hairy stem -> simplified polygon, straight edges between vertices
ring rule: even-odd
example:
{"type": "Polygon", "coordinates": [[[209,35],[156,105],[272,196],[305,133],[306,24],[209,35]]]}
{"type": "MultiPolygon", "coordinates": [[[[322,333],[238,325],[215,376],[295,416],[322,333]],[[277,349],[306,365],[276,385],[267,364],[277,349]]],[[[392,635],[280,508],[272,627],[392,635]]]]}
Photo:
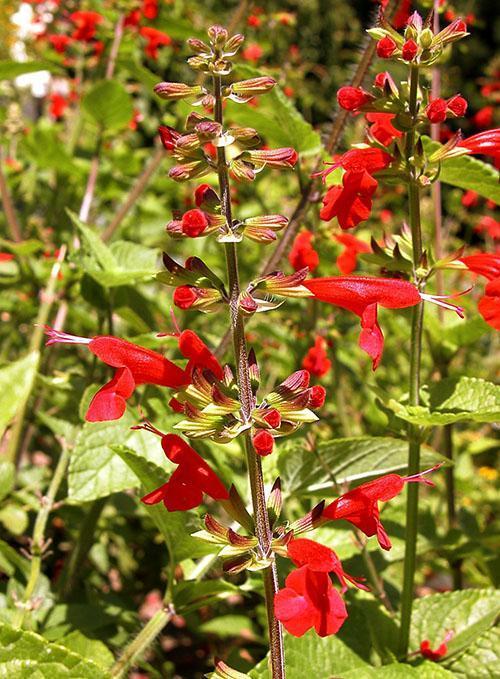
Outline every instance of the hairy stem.
{"type": "Polygon", "coordinates": [[[17,603],[18,609],[13,622],[14,627],[22,627],[27,613],[35,608],[36,602],[32,601],[40,575],[42,561],[47,548],[50,543],[45,540],[45,531],[50,513],[53,507],[55,498],[65,475],[70,456],[70,446],[62,439],[61,444],[61,453],[48,489],[47,494],[40,499],[40,508],[35,521],[31,545],[31,557],[30,570],[22,601],[17,603]]]}
{"type": "MultiPolygon", "coordinates": [[[[418,525],[418,506],[419,484],[413,483],[407,487],[406,529],[403,588],[401,600],[401,623],[399,645],[399,653],[401,657],[407,657],[414,590],[418,525]]],[[[409,172],[408,189],[409,217],[412,241],[414,273],[418,283],[417,271],[421,263],[422,253],[422,238],[420,212],[420,190],[413,161],[415,146],[418,97],[419,68],[412,64],[410,72],[409,112],[413,119],[413,126],[406,136],[406,160],[409,172]]],[[[423,302],[412,308],[410,364],[409,405],[416,407],[419,403],[423,322],[423,302]]],[[[417,474],[420,468],[420,431],[418,426],[410,424],[408,428],[409,449],[408,466],[408,475],[417,474]]]]}
{"type": "MultiPolygon", "coordinates": [[[[240,286],[238,268],[237,248],[235,243],[228,241],[225,245],[225,252],[228,282],[231,335],[233,343],[242,413],[244,420],[250,421],[254,400],[248,366],[248,356],[243,318],[239,306],[240,286]]],[[[248,432],[244,437],[256,532],[262,556],[271,557],[270,548],[272,537],[266,503],[261,459],[254,450],[248,432]]],[[[274,613],[274,597],[278,588],[278,582],[276,566],[274,560],[272,565],[262,571],[269,632],[272,675],[273,679],[283,679],[285,675],[283,641],[280,623],[276,619],[274,613]]],[[[232,229],[232,215],[229,178],[224,146],[217,148],[217,165],[222,214],[226,217],[226,229],[232,229]]],[[[213,81],[215,101],[215,121],[223,124],[221,81],[220,76],[214,76],[213,81]]]]}

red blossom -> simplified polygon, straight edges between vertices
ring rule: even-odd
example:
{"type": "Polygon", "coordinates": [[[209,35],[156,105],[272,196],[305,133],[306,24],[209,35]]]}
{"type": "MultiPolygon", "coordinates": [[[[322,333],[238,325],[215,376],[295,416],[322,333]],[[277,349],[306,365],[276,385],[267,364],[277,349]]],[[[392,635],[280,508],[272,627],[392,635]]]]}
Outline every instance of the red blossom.
{"type": "Polygon", "coordinates": [[[474,227],[474,231],[478,233],[485,233],[494,240],[500,240],[500,222],[496,220],[490,215],[484,215],[480,220],[476,226],[474,227]]]}
{"type": "Polygon", "coordinates": [[[408,482],[421,482],[431,486],[435,485],[424,476],[442,466],[438,465],[430,469],[415,475],[403,477],[397,474],[389,474],[363,484],[352,490],[342,495],[333,502],[325,507],[322,514],[322,519],[332,520],[343,519],[348,521],[357,527],[368,537],[376,535],[381,547],[386,550],[390,550],[392,545],[388,536],[380,520],[378,502],[385,502],[397,496],[408,482]]]}
{"type": "Polygon", "coordinates": [[[261,456],[266,456],[272,453],[274,446],[274,438],[267,430],[263,429],[259,429],[252,437],[252,443],[256,453],[261,456]]]}
{"type": "Polygon", "coordinates": [[[500,278],[497,278],[490,281],[485,288],[485,295],[479,300],[478,309],[485,322],[495,329],[500,331],[500,278]]]}
{"type": "Polygon", "coordinates": [[[448,650],[447,643],[454,635],[452,631],[448,631],[445,636],[444,641],[435,649],[431,649],[431,644],[429,640],[423,640],[420,645],[420,652],[423,657],[429,660],[436,662],[443,658],[447,654],[448,650]]]}
{"type": "Polygon", "coordinates": [[[303,538],[297,539],[293,539],[288,543],[287,552],[294,565],[300,568],[306,566],[311,570],[317,572],[330,573],[334,573],[339,580],[343,592],[347,591],[347,580],[360,589],[367,590],[369,589],[357,579],[349,575],[344,571],[340,560],[334,551],[328,547],[309,539],[303,538]]]}
{"type": "Polygon", "coordinates": [[[305,230],[297,235],[294,241],[290,252],[288,256],[289,261],[294,270],[298,271],[308,266],[310,272],[314,271],[319,264],[319,255],[313,247],[311,241],[313,240],[314,236],[312,232],[305,230]]]}
{"type": "Polygon", "coordinates": [[[326,350],[327,344],[326,340],[322,337],[318,335],[315,339],[314,346],[310,348],[302,361],[302,368],[306,370],[314,376],[321,377],[328,373],[331,367],[331,361],[328,359],[326,350]]]}
{"type": "Polygon", "coordinates": [[[315,385],[309,389],[309,394],[308,407],[313,409],[317,409],[321,408],[324,404],[326,397],[326,391],[324,387],[320,385],[315,385]]]}
{"type": "Polygon", "coordinates": [[[459,258],[459,261],[466,265],[469,270],[477,274],[485,277],[489,280],[500,277],[500,255],[488,253],[479,253],[459,258]]]}
{"type": "Polygon", "coordinates": [[[435,124],[445,121],[447,116],[447,102],[442,98],[437,98],[430,102],[425,111],[425,113],[430,122],[435,124]]]}
{"type": "Polygon", "coordinates": [[[333,186],[329,188],[323,199],[323,206],[320,212],[320,218],[325,221],[329,221],[336,216],[341,229],[350,229],[369,218],[372,207],[372,197],[378,185],[377,180],[366,171],[358,172],[348,171],[343,175],[342,186],[333,186]]]}
{"type": "Polygon", "coordinates": [[[462,196],[461,201],[462,205],[467,208],[477,207],[479,200],[479,194],[475,191],[471,190],[467,190],[462,196]]]}
{"type": "Polygon", "coordinates": [[[174,292],[173,297],[173,301],[174,305],[181,309],[185,310],[188,309],[198,300],[199,296],[197,293],[198,289],[194,286],[188,285],[183,285],[177,287],[174,292]]]}
{"type": "Polygon", "coordinates": [[[390,58],[397,49],[397,45],[395,41],[388,36],[386,36],[378,41],[376,47],[377,55],[381,58],[390,58]]]}
{"type": "Polygon", "coordinates": [[[296,570],[292,571],[285,580],[285,588],[278,591],[275,596],[274,607],[276,617],[291,635],[300,637],[311,628],[315,629],[319,636],[323,637],[337,633],[347,617],[347,612],[341,596],[333,586],[328,573],[311,571],[306,565],[296,570]]]}
{"type": "Polygon", "coordinates": [[[416,305],[422,300],[416,287],[408,281],[396,279],[354,276],[337,277],[312,279],[304,281],[303,285],[309,289],[317,299],[349,310],[360,316],[362,329],[360,336],[359,345],[373,359],[373,370],[377,369],[382,356],[384,341],[383,335],[377,320],[377,304],[387,308],[404,308],[416,305]]]}
{"type": "Polygon", "coordinates": [[[48,98],[50,103],[49,108],[49,112],[51,116],[57,120],[63,116],[65,111],[69,104],[68,98],[58,93],[51,93],[48,98]]]}
{"type": "Polygon", "coordinates": [[[214,355],[196,333],[188,329],[181,332],[178,336],[179,349],[183,356],[189,360],[185,370],[191,376],[195,368],[202,368],[211,371],[217,379],[222,380],[224,375],[222,367],[214,355]]]}
{"type": "Polygon", "coordinates": [[[402,132],[396,129],[391,122],[395,117],[395,115],[390,113],[366,113],[366,120],[372,124],[369,128],[370,135],[383,145],[388,146],[394,139],[402,137],[402,132]]]}
{"type": "Polygon", "coordinates": [[[255,62],[259,60],[263,55],[263,50],[261,46],[256,43],[250,43],[241,53],[242,58],[246,60],[255,62]]]}
{"type": "Polygon", "coordinates": [[[403,45],[402,50],[402,56],[405,61],[413,61],[418,52],[418,44],[413,40],[411,39],[406,41],[403,45]]]}
{"type": "Polygon", "coordinates": [[[183,214],[181,222],[182,228],[182,232],[189,237],[196,237],[201,235],[209,224],[207,217],[203,211],[199,209],[192,209],[183,214]]]}
{"type": "Polygon", "coordinates": [[[344,251],[336,258],[336,263],[341,273],[345,275],[349,275],[356,269],[357,263],[357,258],[358,254],[371,252],[371,248],[370,245],[352,235],[347,233],[333,235],[335,240],[343,245],[344,245],[344,251]]]}
{"type": "Polygon", "coordinates": [[[170,126],[160,126],[158,129],[159,136],[164,147],[167,151],[171,151],[174,149],[176,141],[183,135],[170,126]]]}
{"type": "Polygon", "coordinates": [[[71,37],[75,40],[80,40],[86,42],[91,41],[95,36],[98,24],[102,23],[104,21],[104,17],[97,12],[89,11],[77,11],[70,14],[69,18],[75,26],[75,29],[71,37]]]}
{"type": "Polygon", "coordinates": [[[447,102],[447,108],[455,117],[460,117],[464,116],[467,110],[468,104],[464,97],[458,94],[450,98],[447,102]]]}
{"type": "Polygon", "coordinates": [[[14,258],[14,254],[10,253],[4,253],[0,252],[0,262],[5,262],[12,261],[14,258]]]}
{"type": "Polygon", "coordinates": [[[71,43],[73,39],[67,35],[58,34],[48,35],[48,41],[57,53],[63,54],[71,43]]]}
{"type": "Polygon", "coordinates": [[[374,100],[374,96],[369,93],[360,87],[344,86],[339,89],[337,93],[337,100],[340,107],[349,111],[355,111],[374,100]]]}
{"type": "Polygon", "coordinates": [[[142,37],[147,41],[145,47],[145,55],[156,61],[159,55],[158,48],[162,46],[167,46],[171,44],[172,40],[170,36],[152,27],[146,26],[140,28],[139,32],[142,37]]]}
{"type": "Polygon", "coordinates": [[[494,128],[496,129],[486,130],[463,140],[459,142],[458,146],[465,148],[472,154],[489,155],[496,159],[500,158],[500,128],[494,128]]]}
{"type": "Polygon", "coordinates": [[[195,450],[190,446],[179,436],[172,434],[163,434],[148,423],[136,428],[142,428],[161,436],[161,444],[167,458],[179,467],[169,477],[169,481],[140,499],[144,504],[151,505],[163,502],[168,511],[185,511],[198,506],[203,502],[203,493],[208,495],[215,500],[227,500],[229,495],[225,487],[219,478],[195,450]]]}
{"type": "Polygon", "coordinates": [[[153,20],[157,17],[158,13],[158,0],[143,0],[142,5],[142,12],[143,16],[149,20],[153,20]]]}
{"type": "Polygon", "coordinates": [[[493,124],[494,116],[494,106],[488,105],[478,110],[472,117],[472,122],[475,127],[479,129],[485,129],[489,128],[493,124]]]}

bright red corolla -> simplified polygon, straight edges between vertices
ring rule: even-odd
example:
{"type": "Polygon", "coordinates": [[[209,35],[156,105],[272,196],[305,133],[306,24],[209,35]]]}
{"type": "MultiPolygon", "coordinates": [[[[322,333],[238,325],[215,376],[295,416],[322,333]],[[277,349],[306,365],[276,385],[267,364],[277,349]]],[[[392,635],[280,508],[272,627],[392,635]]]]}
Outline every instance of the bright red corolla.
{"type": "Polygon", "coordinates": [[[358,254],[371,252],[371,248],[370,245],[348,233],[344,233],[334,235],[335,240],[344,246],[344,249],[340,255],[336,258],[336,263],[341,273],[347,275],[351,274],[356,268],[357,264],[357,258],[358,254]]]}
{"type": "Polygon", "coordinates": [[[376,47],[377,55],[381,58],[390,58],[397,49],[397,45],[395,41],[388,36],[386,36],[378,41],[376,47]]]}
{"type": "Polygon", "coordinates": [[[145,54],[153,60],[157,60],[159,55],[158,48],[162,46],[167,46],[171,44],[172,40],[170,36],[152,27],[145,26],[140,28],[139,32],[142,37],[146,39],[145,54]]]}
{"type": "Polygon", "coordinates": [[[454,635],[453,631],[448,631],[445,636],[444,640],[436,649],[432,649],[430,641],[426,639],[421,642],[420,647],[420,652],[423,657],[432,661],[436,662],[443,658],[447,654],[448,650],[447,642],[451,639],[454,635]]]}
{"type": "Polygon", "coordinates": [[[398,279],[352,276],[339,277],[319,278],[304,281],[303,285],[309,289],[317,299],[349,310],[360,316],[362,329],[359,342],[360,347],[372,357],[374,371],[378,366],[382,356],[384,340],[383,335],[377,320],[377,304],[387,308],[404,308],[416,305],[421,301],[420,294],[415,286],[410,282],[398,279]]]}
{"type": "Polygon", "coordinates": [[[479,253],[459,258],[459,261],[466,265],[469,270],[490,280],[500,277],[500,255],[488,253],[479,253]]]}
{"type": "Polygon", "coordinates": [[[275,596],[274,607],[276,617],[284,626],[287,631],[294,636],[300,637],[312,627],[322,637],[334,634],[339,630],[347,617],[345,605],[339,593],[333,586],[328,573],[312,571],[307,565],[297,570],[292,571],[285,580],[285,588],[278,591],[275,596]]]}
{"type": "Polygon", "coordinates": [[[395,114],[387,113],[372,112],[365,115],[366,119],[371,125],[368,129],[371,136],[384,146],[388,146],[394,139],[402,137],[402,132],[398,130],[393,126],[391,121],[395,118],[395,114]]]}
{"type": "Polygon", "coordinates": [[[368,537],[376,535],[381,547],[386,550],[390,550],[392,545],[388,536],[380,520],[378,502],[385,502],[397,496],[408,482],[420,482],[430,485],[435,485],[424,476],[442,466],[438,465],[430,469],[415,475],[403,477],[397,474],[388,474],[372,481],[361,485],[339,497],[333,502],[325,507],[322,514],[322,519],[330,520],[341,519],[347,520],[358,528],[368,537]]]}
{"type": "Polygon", "coordinates": [[[313,347],[309,348],[307,353],[302,362],[302,368],[306,370],[314,376],[321,377],[328,373],[331,367],[331,361],[328,359],[326,350],[327,344],[326,340],[322,336],[317,336],[313,347]]]}
{"type": "Polygon", "coordinates": [[[491,130],[487,130],[462,140],[458,145],[459,146],[467,149],[470,153],[491,156],[496,159],[500,158],[500,128],[496,128],[491,130]]]}
{"type": "Polygon", "coordinates": [[[341,108],[350,111],[355,111],[374,100],[373,96],[362,88],[349,86],[344,86],[339,89],[337,93],[337,100],[341,108]]]}
{"type": "Polygon", "coordinates": [[[49,337],[47,345],[58,343],[83,344],[87,345],[90,351],[106,364],[117,369],[113,378],[94,395],[86,415],[87,421],[104,421],[118,419],[124,414],[127,400],[132,394],[136,385],[151,384],[173,388],[179,388],[189,385],[194,368],[199,367],[211,370],[218,377],[222,377],[222,369],[212,353],[194,332],[186,330],[178,336],[179,348],[184,357],[189,359],[186,369],[181,369],[165,357],[158,353],[114,336],[100,336],[89,338],[75,336],[46,327],[46,333],[49,337]]]}
{"type": "Polygon", "coordinates": [[[495,278],[488,283],[485,289],[485,295],[480,300],[478,304],[478,309],[484,320],[492,327],[497,330],[500,330],[500,278],[495,278]]]}
{"type": "Polygon", "coordinates": [[[226,500],[229,496],[228,492],[219,478],[195,450],[184,441],[180,436],[172,434],[164,434],[147,423],[133,428],[138,429],[142,428],[161,436],[161,444],[167,458],[178,466],[166,483],[148,494],[141,499],[144,504],[151,505],[163,502],[168,511],[185,511],[198,506],[203,502],[203,493],[208,495],[215,500],[226,500]]]}
{"type": "Polygon", "coordinates": [[[308,267],[310,272],[314,271],[319,264],[319,255],[311,244],[314,237],[312,232],[305,230],[298,234],[295,239],[288,257],[290,263],[295,271],[308,267]]]}
{"type": "Polygon", "coordinates": [[[104,17],[97,12],[89,11],[77,11],[70,14],[69,18],[75,26],[75,29],[71,37],[75,40],[80,40],[86,42],[91,41],[95,36],[98,24],[102,23],[104,21],[104,17]]]}

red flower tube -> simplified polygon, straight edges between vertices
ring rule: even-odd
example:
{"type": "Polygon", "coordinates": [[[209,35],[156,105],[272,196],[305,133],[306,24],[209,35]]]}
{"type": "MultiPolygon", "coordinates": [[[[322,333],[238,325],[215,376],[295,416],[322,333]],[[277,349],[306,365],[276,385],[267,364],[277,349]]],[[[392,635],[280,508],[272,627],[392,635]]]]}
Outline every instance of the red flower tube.
{"type": "Polygon", "coordinates": [[[485,288],[485,295],[480,300],[478,304],[478,309],[486,323],[495,329],[500,331],[500,277],[490,281],[485,288]]]}
{"type": "Polygon", "coordinates": [[[305,230],[298,234],[295,238],[292,247],[288,256],[289,261],[294,270],[298,271],[307,267],[310,272],[314,271],[319,264],[319,256],[317,252],[314,248],[311,241],[313,240],[314,236],[312,232],[305,230]]]}
{"type": "Polygon", "coordinates": [[[490,280],[500,277],[500,255],[489,253],[479,253],[459,258],[459,259],[469,270],[490,280]]]}
{"type": "Polygon", "coordinates": [[[488,155],[496,158],[500,158],[500,128],[496,128],[491,130],[487,130],[467,138],[459,142],[458,146],[465,148],[472,154],[488,155]]]}
{"type": "Polygon", "coordinates": [[[371,252],[371,248],[370,245],[348,233],[334,235],[335,240],[343,245],[345,249],[343,251],[336,259],[336,263],[341,273],[345,275],[349,275],[356,269],[357,263],[357,258],[358,254],[371,252]]]}
{"type": "Polygon", "coordinates": [[[328,373],[331,367],[331,361],[328,359],[326,349],[327,343],[325,339],[318,335],[315,339],[314,346],[309,349],[302,362],[302,368],[306,370],[310,373],[318,377],[321,377],[328,373]]]}

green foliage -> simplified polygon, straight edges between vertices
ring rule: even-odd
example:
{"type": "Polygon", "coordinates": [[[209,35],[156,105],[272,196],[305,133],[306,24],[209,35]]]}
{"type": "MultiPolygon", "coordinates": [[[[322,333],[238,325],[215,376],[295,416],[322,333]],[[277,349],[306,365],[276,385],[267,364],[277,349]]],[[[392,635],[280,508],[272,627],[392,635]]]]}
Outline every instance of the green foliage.
{"type": "Polygon", "coordinates": [[[82,106],[84,110],[102,130],[111,131],[116,130],[125,126],[131,119],[133,112],[132,100],[126,90],[120,83],[115,80],[107,80],[96,83],[92,88],[85,96],[82,102],[82,106]]]}
{"type": "Polygon", "coordinates": [[[496,627],[490,629],[476,639],[457,660],[453,661],[449,666],[450,672],[459,679],[495,679],[498,673],[498,668],[500,661],[500,628],[496,627]]]}
{"type": "Polygon", "coordinates": [[[22,62],[11,60],[2,60],[0,63],[0,80],[11,80],[21,75],[39,72],[42,71],[49,71],[53,73],[61,73],[62,69],[59,65],[52,62],[45,61],[33,62],[26,61],[22,62]]]}
{"type": "Polygon", "coordinates": [[[23,357],[0,370],[0,436],[1,436],[21,405],[22,405],[30,393],[37,369],[39,361],[39,351],[34,351],[23,357]]]}

